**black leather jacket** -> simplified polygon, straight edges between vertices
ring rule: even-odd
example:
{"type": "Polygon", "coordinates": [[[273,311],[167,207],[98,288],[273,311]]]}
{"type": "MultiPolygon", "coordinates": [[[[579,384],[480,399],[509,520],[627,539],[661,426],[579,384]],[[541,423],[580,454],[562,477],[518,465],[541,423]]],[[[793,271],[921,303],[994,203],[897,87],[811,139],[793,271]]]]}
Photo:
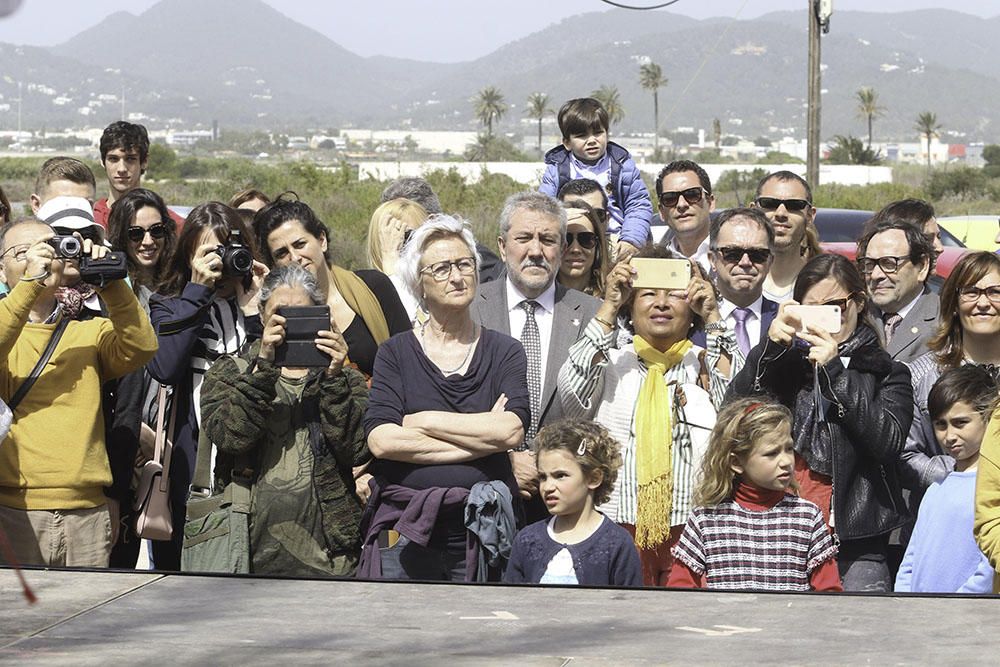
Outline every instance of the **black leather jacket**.
{"type": "Polygon", "coordinates": [[[903,364],[895,361],[880,347],[875,332],[865,324],[859,324],[855,334],[840,346],[840,355],[851,359],[846,369],[839,356],[820,369],[820,390],[826,402],[823,419],[817,420],[814,399],[813,366],[797,347],[786,348],[768,339],[751,350],[745,364],[729,386],[726,399],[763,394],[772,396],[793,411],[793,432],[796,452],[805,458],[811,469],[829,473],[833,480],[833,504],[835,531],[842,541],[885,535],[908,520],[896,469],[912,419],[913,401],[909,369],[903,364]]]}

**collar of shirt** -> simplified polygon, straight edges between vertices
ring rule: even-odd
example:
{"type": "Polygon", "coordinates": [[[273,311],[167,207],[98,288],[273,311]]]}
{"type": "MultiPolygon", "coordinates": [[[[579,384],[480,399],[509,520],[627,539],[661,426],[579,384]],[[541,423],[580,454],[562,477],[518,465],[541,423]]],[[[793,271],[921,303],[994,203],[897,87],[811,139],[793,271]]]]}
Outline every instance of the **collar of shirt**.
{"type": "MultiPolygon", "coordinates": [[[[721,318],[725,320],[729,318],[732,313],[736,310],[737,306],[734,304],[724,299],[720,299],[719,308],[721,318]]],[[[754,302],[747,307],[753,314],[755,319],[760,322],[761,318],[762,306],[762,296],[759,296],[754,302]]]]}
{"type": "Polygon", "coordinates": [[[606,150],[605,153],[595,164],[588,164],[580,160],[571,152],[569,156],[571,168],[571,174],[576,178],[588,178],[596,181],[603,186],[607,185],[610,173],[610,157],[606,150]]]}
{"type": "MultiPolygon", "coordinates": [[[[519,290],[508,277],[505,281],[506,283],[506,293],[509,312],[520,308],[520,304],[529,298],[524,295],[519,290]]],[[[540,295],[534,299],[547,313],[553,313],[554,309],[555,291],[555,282],[554,279],[551,285],[540,295]]]]}
{"type": "Polygon", "coordinates": [[[901,318],[905,318],[912,309],[923,294],[922,290],[914,299],[898,311],[897,313],[901,318]]]}
{"type": "Polygon", "coordinates": [[[675,236],[670,242],[669,248],[681,255],[685,256],[697,262],[704,270],[709,279],[714,282],[715,276],[714,268],[709,260],[708,254],[710,249],[710,243],[707,236],[698,247],[693,255],[689,256],[685,255],[679,246],[678,241],[675,236]]]}

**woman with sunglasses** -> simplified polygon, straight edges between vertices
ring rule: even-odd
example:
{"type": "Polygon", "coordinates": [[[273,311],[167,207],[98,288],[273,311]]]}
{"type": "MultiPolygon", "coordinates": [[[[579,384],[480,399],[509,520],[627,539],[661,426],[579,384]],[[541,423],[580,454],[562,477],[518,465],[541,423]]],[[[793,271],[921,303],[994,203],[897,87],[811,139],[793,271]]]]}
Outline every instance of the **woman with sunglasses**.
{"type": "Polygon", "coordinates": [[[470,529],[466,528],[467,505],[474,508],[477,497],[509,507],[519,493],[507,451],[521,446],[530,415],[526,354],[520,343],[509,336],[478,326],[469,311],[477,290],[479,258],[469,224],[450,216],[437,214],[416,230],[400,257],[400,272],[412,294],[423,304],[430,317],[420,328],[393,336],[378,349],[365,425],[368,447],[376,460],[367,517],[359,576],[396,579],[457,580],[499,580],[500,570],[479,558],[469,559],[470,529]],[[388,548],[378,549],[382,535],[398,525],[411,529],[388,548]]]}
{"type": "Polygon", "coordinates": [[[166,276],[166,269],[176,244],[176,226],[170,217],[164,202],[158,194],[144,188],[135,188],[116,201],[109,216],[109,239],[114,249],[125,251],[129,277],[133,289],[148,311],[149,298],[166,276]]]}
{"type": "Polygon", "coordinates": [[[808,261],[796,279],[792,300],[782,303],[763,344],[754,347],[728,389],[727,400],[756,395],[772,395],[792,410],[795,447],[795,474],[800,496],[818,505],[831,530],[840,538],[838,564],[845,591],[891,592],[892,582],[888,561],[889,533],[906,522],[896,469],[912,416],[912,391],[906,366],[894,360],[883,350],[866,310],[866,286],[856,266],[842,255],[825,254],[808,261]],[[792,305],[835,306],[839,309],[839,331],[830,331],[815,325],[804,326],[792,305]]]}
{"type": "Polygon", "coordinates": [[[570,199],[562,203],[567,211],[567,223],[566,246],[557,278],[560,284],[568,288],[575,289],[599,298],[603,297],[605,281],[611,266],[608,258],[609,252],[606,224],[588,203],[579,199],[570,199]]]}
{"type": "Polygon", "coordinates": [[[911,507],[917,507],[924,492],[932,483],[942,481],[954,467],[954,459],[943,451],[937,441],[927,405],[930,390],[944,371],[968,364],[982,365],[996,377],[1000,374],[1000,257],[990,252],[974,252],[963,255],[941,287],[938,327],[937,332],[927,343],[929,352],[910,363],[914,396],[914,418],[902,456],[901,474],[905,486],[911,490],[911,507]]]}

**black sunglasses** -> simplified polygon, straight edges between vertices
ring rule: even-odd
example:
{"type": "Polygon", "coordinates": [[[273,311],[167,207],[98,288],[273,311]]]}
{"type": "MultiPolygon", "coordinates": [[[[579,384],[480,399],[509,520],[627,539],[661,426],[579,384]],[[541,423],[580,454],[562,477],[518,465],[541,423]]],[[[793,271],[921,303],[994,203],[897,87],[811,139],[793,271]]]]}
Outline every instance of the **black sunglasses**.
{"type": "Polygon", "coordinates": [[[129,240],[134,243],[140,243],[144,239],[147,231],[153,240],[158,240],[163,239],[167,234],[166,224],[161,222],[154,224],[147,229],[140,226],[130,226],[127,231],[127,235],[129,240]]]}
{"type": "Polygon", "coordinates": [[[68,236],[72,236],[76,233],[78,233],[82,239],[88,239],[95,243],[100,242],[101,238],[100,233],[96,227],[92,225],[89,225],[81,229],[65,227],[54,225],[53,230],[56,234],[68,236]]]}
{"type": "Polygon", "coordinates": [[[598,219],[602,223],[607,223],[609,218],[609,214],[607,210],[603,208],[592,208],[592,212],[598,219]]]}
{"type": "Polygon", "coordinates": [[[698,186],[679,191],[666,191],[661,193],[659,197],[660,205],[666,208],[670,208],[675,207],[682,195],[688,205],[695,205],[701,202],[707,193],[702,187],[698,186]]]}
{"type": "Polygon", "coordinates": [[[594,249],[596,247],[598,239],[597,234],[590,232],[579,232],[575,233],[571,232],[566,232],[566,242],[567,248],[573,244],[574,240],[578,242],[581,247],[588,250],[594,249]]]}
{"type": "Polygon", "coordinates": [[[760,196],[755,201],[757,207],[766,211],[775,211],[783,204],[788,212],[800,212],[811,206],[810,202],[804,199],[793,198],[791,199],[784,199],[773,197],[768,197],[760,196]]]}
{"type": "Polygon", "coordinates": [[[753,264],[765,264],[771,257],[771,250],[764,248],[722,247],[716,250],[721,256],[726,263],[735,265],[742,261],[744,255],[748,256],[750,260],[753,264]]]}

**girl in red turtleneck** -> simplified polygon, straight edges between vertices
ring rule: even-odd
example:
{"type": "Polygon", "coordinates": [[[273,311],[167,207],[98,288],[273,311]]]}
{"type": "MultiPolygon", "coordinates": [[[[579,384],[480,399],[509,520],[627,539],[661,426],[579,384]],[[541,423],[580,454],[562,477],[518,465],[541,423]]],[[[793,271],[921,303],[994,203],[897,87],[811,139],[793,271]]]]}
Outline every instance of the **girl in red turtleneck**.
{"type": "Polygon", "coordinates": [[[673,552],[675,560],[667,586],[735,590],[808,591],[842,591],[836,560],[837,547],[818,507],[788,491],[795,488],[793,441],[791,435],[792,414],[783,405],[752,399],[744,399],[729,405],[719,414],[703,461],[701,481],[694,498],[697,503],[673,552]]]}

